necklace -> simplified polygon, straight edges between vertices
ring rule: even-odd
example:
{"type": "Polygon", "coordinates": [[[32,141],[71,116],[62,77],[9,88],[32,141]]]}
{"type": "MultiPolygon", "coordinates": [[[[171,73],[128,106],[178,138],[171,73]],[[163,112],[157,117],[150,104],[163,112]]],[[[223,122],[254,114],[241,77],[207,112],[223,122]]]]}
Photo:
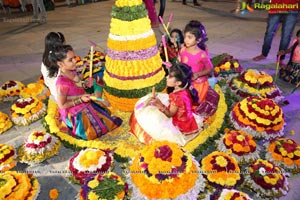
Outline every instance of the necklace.
{"type": "MultiPolygon", "coordinates": [[[[70,79],[76,83],[79,83],[80,81],[79,77],[75,75],[74,76],[73,78],[69,77],[71,76],[64,73],[65,72],[60,71],[61,74],[70,79]]],[[[72,77],[72,74],[71,75],[72,77]]]]}

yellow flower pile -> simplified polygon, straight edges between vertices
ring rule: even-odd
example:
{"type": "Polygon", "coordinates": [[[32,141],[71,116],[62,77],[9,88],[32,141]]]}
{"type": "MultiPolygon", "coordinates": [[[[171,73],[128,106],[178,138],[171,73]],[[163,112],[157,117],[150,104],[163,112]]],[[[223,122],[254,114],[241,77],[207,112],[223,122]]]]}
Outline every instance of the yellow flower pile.
{"type": "Polygon", "coordinates": [[[220,140],[216,142],[217,144],[218,150],[229,153],[240,163],[250,162],[259,158],[259,150],[254,139],[252,135],[248,134],[241,130],[233,130],[225,129],[225,134],[220,140]]]}
{"type": "Polygon", "coordinates": [[[237,183],[241,178],[240,173],[240,169],[237,162],[235,158],[228,155],[227,153],[214,151],[202,159],[201,164],[201,169],[209,182],[217,184],[221,186],[227,186],[232,187],[236,185],[237,183]]]}
{"type": "Polygon", "coordinates": [[[61,146],[61,142],[58,139],[43,131],[33,131],[27,138],[24,144],[19,148],[18,153],[19,158],[21,162],[29,164],[29,165],[34,164],[40,163],[49,158],[55,155],[57,155],[61,146]]]}
{"type": "Polygon", "coordinates": [[[23,98],[35,97],[40,100],[44,100],[48,98],[50,96],[50,92],[49,90],[44,84],[36,82],[37,83],[32,83],[28,84],[21,92],[20,95],[23,98]]]}
{"type": "Polygon", "coordinates": [[[196,185],[196,182],[199,177],[197,165],[193,161],[191,155],[182,150],[177,144],[164,141],[154,142],[149,145],[145,146],[138,156],[134,159],[129,169],[129,176],[132,182],[130,187],[137,188],[143,196],[152,199],[156,199],[175,198],[180,195],[184,195],[196,185]],[[180,172],[176,170],[180,168],[180,172]],[[185,163],[182,162],[186,159],[185,163]],[[182,166],[186,166],[183,169],[182,166]]]}
{"type": "Polygon", "coordinates": [[[233,108],[231,112],[231,119],[233,122],[236,129],[241,129],[252,134],[254,137],[263,138],[261,137],[268,139],[277,137],[283,134],[283,130],[285,122],[284,121],[284,115],[282,110],[280,106],[274,101],[270,99],[259,97],[252,96],[244,99],[236,104],[233,108]]]}
{"type": "Polygon", "coordinates": [[[4,144],[0,144],[0,172],[3,172],[9,170],[14,167],[15,167],[16,163],[16,161],[15,150],[13,146],[8,145],[4,144]]]}
{"type": "Polygon", "coordinates": [[[287,180],[286,175],[280,168],[276,166],[271,162],[267,160],[258,159],[258,160],[250,165],[248,169],[249,174],[247,174],[246,179],[246,186],[250,188],[255,192],[259,194],[261,197],[268,198],[273,198],[277,197],[278,198],[284,195],[288,192],[289,188],[287,180]]]}
{"type": "Polygon", "coordinates": [[[10,128],[11,128],[13,124],[9,117],[6,113],[0,112],[0,134],[6,131],[10,128]]]}
{"type": "Polygon", "coordinates": [[[11,200],[32,200],[37,199],[37,197],[40,191],[40,186],[37,179],[31,174],[21,173],[19,173],[15,171],[7,171],[3,173],[0,173],[0,178],[1,182],[0,187],[0,199],[11,200]]]}
{"type": "Polygon", "coordinates": [[[259,96],[267,98],[271,98],[273,99],[281,97],[281,93],[276,85],[274,84],[272,76],[263,71],[259,71],[254,69],[249,69],[240,74],[239,76],[232,79],[230,85],[231,87],[237,94],[238,95],[242,97],[251,96],[259,96]]]}
{"type": "Polygon", "coordinates": [[[6,82],[1,86],[0,91],[0,101],[12,101],[16,99],[20,94],[20,93],[25,87],[25,86],[22,82],[18,81],[13,81],[11,80],[6,82]]]}
{"type": "Polygon", "coordinates": [[[34,121],[38,120],[39,119],[46,114],[46,107],[41,101],[34,97],[30,97],[26,98],[21,98],[16,101],[11,107],[11,112],[12,120],[15,124],[20,125],[28,125],[34,121]]]}
{"type": "Polygon", "coordinates": [[[102,151],[86,150],[82,156],[81,156],[79,160],[82,166],[86,168],[90,167],[92,165],[97,165],[99,161],[98,161],[100,157],[104,156],[106,154],[102,151]]]}
{"type": "Polygon", "coordinates": [[[280,137],[282,138],[277,138],[273,140],[268,144],[266,156],[267,159],[272,161],[279,166],[281,166],[286,169],[290,169],[293,172],[299,172],[300,170],[300,146],[294,140],[286,138],[280,137]]]}

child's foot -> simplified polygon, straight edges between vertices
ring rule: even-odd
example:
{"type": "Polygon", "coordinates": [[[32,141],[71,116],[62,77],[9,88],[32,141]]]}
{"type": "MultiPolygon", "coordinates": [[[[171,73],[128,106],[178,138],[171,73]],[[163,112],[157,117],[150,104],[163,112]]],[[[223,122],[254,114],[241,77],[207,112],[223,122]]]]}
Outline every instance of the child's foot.
{"type": "Polygon", "coordinates": [[[254,61],[258,61],[262,60],[266,58],[265,56],[261,54],[262,55],[257,56],[253,58],[254,61]]]}

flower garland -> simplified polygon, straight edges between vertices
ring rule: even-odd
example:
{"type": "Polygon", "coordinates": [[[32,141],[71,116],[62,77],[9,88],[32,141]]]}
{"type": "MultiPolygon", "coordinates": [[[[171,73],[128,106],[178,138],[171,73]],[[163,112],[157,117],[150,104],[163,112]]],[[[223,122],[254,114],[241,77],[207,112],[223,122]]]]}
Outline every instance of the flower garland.
{"type": "Polygon", "coordinates": [[[5,101],[3,102],[12,101],[19,97],[21,91],[25,88],[25,86],[22,82],[10,80],[10,81],[5,82],[1,87],[0,90],[0,101],[5,101]]]}
{"type": "Polygon", "coordinates": [[[110,29],[110,33],[114,34],[115,35],[125,36],[128,35],[136,35],[141,34],[148,31],[150,28],[150,19],[147,17],[143,17],[145,18],[140,18],[135,20],[129,21],[125,21],[114,18],[111,18],[110,29]]]}
{"type": "Polygon", "coordinates": [[[16,166],[17,161],[16,160],[16,156],[14,147],[9,145],[4,144],[0,144],[0,172],[3,172],[11,169],[16,166]]]}
{"type": "Polygon", "coordinates": [[[249,197],[248,194],[245,193],[234,189],[228,189],[224,188],[221,192],[216,199],[217,200],[251,200],[253,199],[249,197]]]}
{"type": "Polygon", "coordinates": [[[241,178],[240,173],[240,169],[237,162],[235,158],[230,156],[224,152],[220,152],[214,151],[202,159],[201,164],[201,169],[204,174],[204,178],[205,176],[209,182],[216,184],[222,187],[232,187],[236,185],[241,178]]]}
{"type": "Polygon", "coordinates": [[[218,151],[226,152],[228,153],[233,157],[240,163],[246,163],[251,162],[259,158],[259,148],[256,144],[255,140],[253,139],[252,135],[248,134],[241,130],[233,130],[225,129],[225,135],[218,140],[216,142],[218,151]]]}
{"type": "Polygon", "coordinates": [[[148,13],[145,7],[145,4],[142,4],[144,3],[133,6],[128,6],[120,7],[113,5],[112,13],[111,14],[112,18],[121,19],[119,20],[127,21],[131,21],[136,19],[143,18],[148,16],[148,13]]]}
{"type": "Polygon", "coordinates": [[[282,97],[280,89],[274,84],[272,76],[263,71],[260,71],[252,69],[247,69],[249,70],[244,71],[240,76],[233,78],[229,84],[234,93],[243,98],[245,97],[252,96],[260,96],[266,98],[274,99],[275,101],[279,101],[284,97],[282,97]]]}
{"type": "Polygon", "coordinates": [[[111,170],[110,168],[111,168],[113,161],[113,152],[110,150],[103,151],[98,149],[87,148],[89,149],[82,150],[78,152],[73,156],[71,158],[69,162],[69,167],[68,167],[71,172],[73,177],[77,180],[79,180],[82,185],[85,181],[85,178],[93,176],[100,173],[103,174],[111,170]]]}
{"type": "Polygon", "coordinates": [[[139,5],[140,5],[144,2],[141,0],[129,0],[131,1],[125,0],[116,0],[116,3],[115,3],[117,7],[131,7],[139,5]]]}
{"type": "Polygon", "coordinates": [[[132,162],[127,175],[127,181],[131,189],[132,187],[132,198],[143,199],[141,198],[158,199],[163,199],[168,198],[177,199],[196,199],[200,191],[204,191],[205,184],[202,176],[199,172],[199,166],[191,154],[188,153],[181,149],[177,144],[164,141],[158,141],[146,146],[132,162]]]}
{"type": "Polygon", "coordinates": [[[280,137],[282,138],[277,138],[273,140],[266,144],[267,150],[266,155],[266,159],[267,159],[273,162],[277,165],[282,167],[290,171],[298,173],[300,170],[300,147],[294,140],[286,138],[280,137]]]}
{"type": "Polygon", "coordinates": [[[119,200],[124,199],[125,196],[128,195],[128,185],[122,181],[121,177],[115,173],[114,172],[110,172],[102,175],[98,174],[95,176],[87,178],[86,182],[82,185],[80,190],[79,193],[79,200],[85,200],[104,199],[119,200]]]}
{"type": "Polygon", "coordinates": [[[49,90],[44,84],[36,82],[37,83],[31,83],[26,86],[21,92],[20,95],[22,98],[26,98],[35,97],[41,101],[46,99],[50,96],[50,92],[49,90]]]}
{"type": "Polygon", "coordinates": [[[222,54],[212,58],[212,62],[214,66],[214,72],[215,76],[219,77],[225,76],[225,77],[229,75],[230,74],[238,73],[242,72],[243,69],[239,63],[239,61],[238,60],[233,58],[234,57],[226,53],[224,53],[222,54]]]}
{"type": "Polygon", "coordinates": [[[32,165],[43,162],[45,160],[55,155],[57,155],[61,146],[61,142],[55,137],[50,135],[50,134],[43,131],[33,131],[26,139],[25,144],[24,144],[20,147],[18,151],[18,155],[20,160],[20,162],[26,163],[30,165],[32,165]]]}
{"type": "Polygon", "coordinates": [[[34,97],[30,97],[28,98],[21,98],[16,101],[11,107],[11,111],[12,121],[16,124],[25,126],[39,119],[46,114],[46,107],[41,101],[34,97]]]}
{"type": "Polygon", "coordinates": [[[284,119],[284,115],[282,110],[280,106],[274,101],[270,99],[259,97],[251,96],[253,97],[248,97],[239,102],[235,104],[230,114],[231,121],[232,121],[235,128],[239,130],[242,130],[253,135],[255,137],[268,139],[277,137],[283,135],[284,123],[285,125],[284,119]]]}
{"type": "Polygon", "coordinates": [[[0,199],[13,200],[19,199],[26,200],[32,200],[36,199],[40,191],[40,185],[37,179],[31,174],[19,173],[15,171],[7,171],[3,173],[0,173],[0,178],[1,182],[0,187],[0,199]]]}
{"type": "Polygon", "coordinates": [[[257,193],[257,196],[261,198],[278,198],[286,194],[289,190],[289,185],[286,177],[287,175],[282,169],[276,166],[271,162],[266,160],[258,159],[258,160],[249,166],[248,170],[249,174],[246,175],[245,182],[245,186],[257,193]]]}
{"type": "Polygon", "coordinates": [[[7,114],[0,111],[0,134],[1,134],[11,128],[13,124],[8,115],[7,114]]]}

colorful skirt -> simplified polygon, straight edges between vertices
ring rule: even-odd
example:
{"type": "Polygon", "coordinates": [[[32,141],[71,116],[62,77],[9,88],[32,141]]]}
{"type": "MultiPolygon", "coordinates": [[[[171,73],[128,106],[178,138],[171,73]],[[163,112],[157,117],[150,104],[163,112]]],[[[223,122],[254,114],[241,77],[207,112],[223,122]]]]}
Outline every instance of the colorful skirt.
{"type": "Polygon", "coordinates": [[[98,101],[92,101],[82,110],[75,115],[68,114],[67,118],[64,121],[69,130],[70,134],[74,137],[86,140],[92,140],[101,136],[109,132],[118,127],[122,124],[122,119],[118,118],[120,117],[111,116],[111,113],[102,102],[98,101]]]}
{"type": "Polygon", "coordinates": [[[290,83],[297,85],[299,84],[300,80],[300,63],[293,63],[292,61],[292,63],[287,66],[288,67],[282,68],[280,69],[279,73],[279,77],[283,80],[290,83]]]}

